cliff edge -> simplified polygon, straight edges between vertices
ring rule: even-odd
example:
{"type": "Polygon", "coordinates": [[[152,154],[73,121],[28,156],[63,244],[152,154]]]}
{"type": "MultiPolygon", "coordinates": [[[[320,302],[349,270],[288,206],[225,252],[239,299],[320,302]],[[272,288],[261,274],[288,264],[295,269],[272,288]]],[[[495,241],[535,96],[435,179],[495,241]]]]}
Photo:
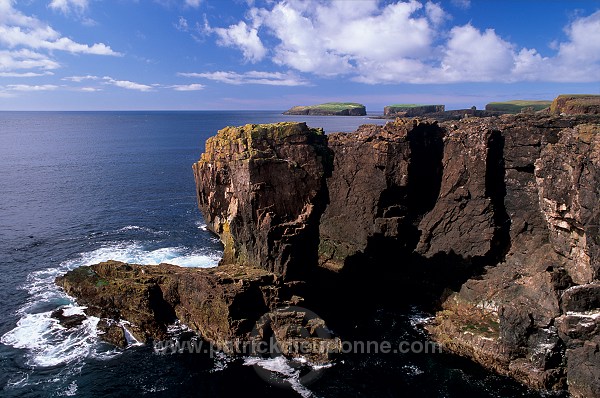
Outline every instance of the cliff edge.
{"type": "Polygon", "coordinates": [[[361,301],[373,299],[366,289],[388,291],[386,299],[407,303],[419,301],[438,305],[435,319],[428,327],[432,337],[447,349],[537,389],[568,390],[575,397],[600,396],[600,234],[600,117],[588,115],[560,116],[520,114],[489,118],[472,118],[447,123],[402,119],[380,126],[363,126],[354,133],[324,135],[301,124],[256,125],[224,129],[208,142],[201,160],[194,165],[200,208],[210,228],[221,237],[226,249],[223,263],[250,265],[268,270],[287,280],[306,280],[306,297],[316,305],[347,306],[356,290],[341,291],[346,283],[364,291],[361,301]],[[335,293],[323,299],[323,291],[334,289],[335,293]]]}
{"type": "Polygon", "coordinates": [[[363,105],[358,103],[344,102],[332,102],[317,105],[305,106],[295,106],[284,112],[283,115],[302,115],[325,116],[366,116],[366,107],[363,105]]]}

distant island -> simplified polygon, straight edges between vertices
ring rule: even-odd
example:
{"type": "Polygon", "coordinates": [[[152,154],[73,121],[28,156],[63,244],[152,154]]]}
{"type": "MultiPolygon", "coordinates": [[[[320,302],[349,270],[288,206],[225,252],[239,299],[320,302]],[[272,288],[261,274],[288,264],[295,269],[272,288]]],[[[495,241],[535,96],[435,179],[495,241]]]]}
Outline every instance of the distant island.
{"type": "Polygon", "coordinates": [[[430,113],[436,113],[445,111],[445,105],[432,105],[410,104],[395,104],[395,105],[384,106],[384,116],[397,116],[410,117],[421,116],[430,113]]]}
{"type": "Polygon", "coordinates": [[[537,112],[549,108],[552,102],[553,101],[547,100],[510,100],[512,101],[498,102],[492,102],[487,104],[485,108],[488,111],[495,111],[514,114],[516,113],[537,112]]]}
{"type": "Polygon", "coordinates": [[[348,102],[330,102],[322,104],[307,106],[294,106],[282,114],[287,115],[305,115],[328,116],[366,116],[366,108],[363,104],[348,102]]]}

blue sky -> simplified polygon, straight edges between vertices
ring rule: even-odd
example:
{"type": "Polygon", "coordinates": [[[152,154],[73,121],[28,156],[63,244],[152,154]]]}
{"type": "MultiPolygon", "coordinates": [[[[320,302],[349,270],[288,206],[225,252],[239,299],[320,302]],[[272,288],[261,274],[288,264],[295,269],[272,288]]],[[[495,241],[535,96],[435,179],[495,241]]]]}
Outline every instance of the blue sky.
{"type": "Polygon", "coordinates": [[[26,1],[0,0],[0,110],[168,110],[259,109],[282,110],[292,106],[333,101],[354,101],[364,103],[369,111],[380,112],[385,105],[396,103],[441,103],[449,109],[485,105],[488,101],[516,99],[551,99],[561,93],[600,93],[600,1],[453,0],[447,1],[307,0],[303,1],[257,0],[30,0],[26,1]]]}

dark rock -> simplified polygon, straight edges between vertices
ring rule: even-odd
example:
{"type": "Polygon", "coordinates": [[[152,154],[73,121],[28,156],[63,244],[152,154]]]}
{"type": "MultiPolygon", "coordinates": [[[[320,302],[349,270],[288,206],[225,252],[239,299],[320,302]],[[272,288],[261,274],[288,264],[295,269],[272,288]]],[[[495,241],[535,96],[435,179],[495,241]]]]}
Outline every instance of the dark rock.
{"type": "Polygon", "coordinates": [[[206,149],[200,161],[193,166],[196,181],[199,207],[210,230],[220,235],[224,248],[223,263],[234,263],[263,268],[289,278],[302,275],[316,258],[318,220],[323,209],[325,191],[324,186],[326,174],[330,171],[331,154],[326,144],[327,140],[321,129],[309,129],[305,123],[280,123],[269,125],[247,125],[239,128],[229,127],[222,130],[214,137],[207,140],[206,149]]]}
{"type": "Polygon", "coordinates": [[[554,114],[563,114],[567,115],[580,114],[600,114],[600,95],[559,95],[552,103],[550,107],[550,112],[554,114]]]}
{"type": "Polygon", "coordinates": [[[108,343],[116,346],[122,348],[126,348],[128,344],[124,328],[120,325],[114,321],[106,319],[102,319],[97,323],[97,328],[99,332],[98,335],[100,339],[108,343]]]}
{"type": "Polygon", "coordinates": [[[567,348],[575,348],[584,344],[583,342],[593,339],[594,336],[600,335],[600,311],[588,314],[580,313],[582,314],[563,315],[555,319],[555,322],[557,326],[559,335],[562,340],[567,346],[567,348]]]}
{"type": "Polygon", "coordinates": [[[568,383],[569,391],[572,397],[583,398],[596,397],[600,397],[600,340],[597,336],[594,340],[587,341],[580,347],[571,350],[567,350],[567,365],[568,383]]]}
{"type": "Polygon", "coordinates": [[[569,259],[565,266],[575,283],[584,284],[597,280],[600,276],[600,210],[598,204],[600,193],[600,126],[591,124],[582,124],[575,127],[562,130],[558,142],[544,146],[536,165],[535,175],[539,190],[541,211],[547,222],[550,240],[555,250],[561,255],[569,259]]]}
{"type": "Polygon", "coordinates": [[[127,347],[127,331],[138,341],[161,340],[168,338],[167,327],[177,319],[189,327],[216,348],[230,354],[251,352],[242,350],[245,344],[257,343],[265,337],[265,318],[269,321],[268,329],[275,335],[284,356],[289,357],[303,356],[314,363],[322,364],[330,361],[333,354],[339,351],[340,340],[329,333],[323,320],[306,310],[291,306],[301,299],[293,294],[297,289],[274,275],[263,270],[235,265],[224,265],[210,269],[184,268],[166,264],[144,266],[111,261],[86,267],[80,267],[55,280],[68,294],[76,297],[79,302],[88,306],[87,312],[103,318],[98,324],[99,336],[102,340],[123,348],[127,347]],[[122,324],[123,320],[127,323],[127,329],[122,324]]]}
{"type": "MultiPolygon", "coordinates": [[[[143,266],[111,261],[86,267],[80,267],[55,280],[70,295],[76,297],[79,303],[87,306],[86,313],[111,320],[125,320],[131,323],[130,333],[139,341],[160,340],[167,338],[167,326],[179,319],[204,338],[218,347],[226,347],[228,342],[253,329],[251,319],[257,319],[272,306],[282,304],[275,300],[267,302],[262,288],[285,290],[284,284],[278,285],[276,276],[262,270],[239,266],[227,266],[210,269],[183,268],[167,264],[143,266]]],[[[272,296],[278,299],[281,295],[272,296]]]]}
{"type": "MultiPolygon", "coordinates": [[[[80,268],[56,281],[97,316],[132,322],[131,332],[140,340],[164,337],[167,324],[177,318],[220,348],[238,338],[250,338],[261,315],[305,298],[314,309],[330,306],[356,309],[385,300],[394,303],[440,303],[435,319],[426,329],[447,349],[537,389],[568,390],[575,396],[598,396],[598,370],[600,235],[600,117],[588,115],[554,117],[548,114],[521,114],[487,118],[469,117],[453,123],[399,119],[384,126],[362,126],[356,133],[326,135],[301,123],[228,127],[209,140],[201,160],[194,165],[199,206],[210,229],[220,237],[225,247],[221,266],[211,270],[192,270],[166,265],[144,267],[113,262],[80,268]]],[[[321,320],[306,321],[300,310],[268,315],[257,333],[261,340],[270,336],[281,344],[293,343],[295,338],[317,339],[321,320]]],[[[322,351],[308,354],[317,362],[331,359],[322,351]]],[[[334,352],[338,341],[329,338],[323,345],[334,352]]]]}
{"type": "Polygon", "coordinates": [[[423,116],[430,113],[445,112],[445,105],[414,105],[410,106],[394,105],[389,106],[384,106],[384,116],[391,116],[412,117],[423,116]]]}
{"type": "Polygon", "coordinates": [[[574,311],[572,312],[600,311],[600,283],[592,283],[594,284],[580,285],[570,288],[563,293],[561,298],[562,302],[562,311],[567,312],[574,311]]]}
{"type": "Polygon", "coordinates": [[[55,310],[51,313],[51,317],[58,320],[60,325],[68,329],[79,326],[88,318],[83,314],[65,315],[63,307],[55,310]]]}

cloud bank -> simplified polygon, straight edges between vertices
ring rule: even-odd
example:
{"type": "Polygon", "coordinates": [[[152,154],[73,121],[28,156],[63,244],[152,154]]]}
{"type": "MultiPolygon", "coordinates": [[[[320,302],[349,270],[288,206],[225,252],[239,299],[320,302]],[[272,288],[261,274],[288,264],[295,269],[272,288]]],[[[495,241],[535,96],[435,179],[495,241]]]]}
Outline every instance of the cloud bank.
{"type": "MultiPolygon", "coordinates": [[[[557,44],[553,56],[543,57],[537,49],[521,47],[500,35],[492,28],[481,29],[470,24],[449,26],[452,18],[442,5],[431,1],[421,2],[414,0],[385,3],[374,0],[350,2],[342,1],[327,2],[320,0],[287,0],[266,3],[264,7],[250,6],[244,19],[225,27],[206,26],[206,33],[216,35],[218,45],[238,49],[246,62],[255,63],[267,61],[296,71],[324,77],[346,76],[355,81],[371,84],[392,83],[438,83],[539,81],[552,82],[590,82],[600,80],[600,11],[574,20],[565,28],[566,40],[557,44]]],[[[470,7],[470,1],[454,0],[454,5],[464,8],[470,7]]],[[[226,75],[221,81],[237,84],[237,79],[228,81],[226,75]]]]}
{"type": "MultiPolygon", "coordinates": [[[[39,73],[60,68],[59,62],[55,60],[54,52],[59,51],[74,54],[79,54],[109,56],[121,56],[109,46],[103,43],[85,44],[77,42],[70,38],[62,35],[49,25],[35,17],[28,16],[15,9],[12,0],[0,0],[0,44],[6,49],[0,50],[0,73],[37,73],[24,70],[35,70],[39,73]]],[[[49,7],[65,13],[75,10],[84,10],[87,6],[87,0],[54,0],[50,2],[49,7]]]]}

